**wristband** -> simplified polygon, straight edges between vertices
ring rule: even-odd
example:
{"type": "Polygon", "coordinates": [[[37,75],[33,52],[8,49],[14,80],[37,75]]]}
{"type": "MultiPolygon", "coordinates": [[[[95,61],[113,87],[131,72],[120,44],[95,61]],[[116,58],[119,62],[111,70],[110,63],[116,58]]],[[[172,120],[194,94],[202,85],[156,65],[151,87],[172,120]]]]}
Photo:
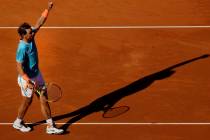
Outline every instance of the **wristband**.
{"type": "Polygon", "coordinates": [[[42,16],[45,18],[47,18],[49,11],[50,10],[46,9],[42,12],[42,16]]]}

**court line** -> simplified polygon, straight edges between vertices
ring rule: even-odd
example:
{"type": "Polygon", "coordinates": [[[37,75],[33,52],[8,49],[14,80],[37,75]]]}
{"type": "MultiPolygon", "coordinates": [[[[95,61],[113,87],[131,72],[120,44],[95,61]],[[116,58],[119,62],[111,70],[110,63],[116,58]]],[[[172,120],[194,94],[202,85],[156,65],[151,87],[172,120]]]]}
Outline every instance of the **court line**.
{"type": "MultiPolygon", "coordinates": [[[[175,28],[173,29],[182,28],[210,28],[210,26],[45,26],[40,28],[45,29],[166,29],[173,28],[171,29],[175,28]]],[[[0,29],[16,29],[19,27],[9,26],[0,26],[0,29]]]]}
{"type": "MultiPolygon", "coordinates": [[[[78,125],[210,125],[210,123],[206,122],[208,123],[201,123],[203,122],[199,123],[200,122],[196,123],[185,123],[187,122],[179,123],[172,122],[170,123],[160,123],[162,122],[157,123],[159,122],[155,123],[150,122],[152,123],[112,123],[106,122],[108,123],[56,123],[54,124],[61,125],[67,124],[78,125]]],[[[0,123],[0,125],[11,125],[14,123],[0,123]]],[[[40,122],[40,126],[42,124],[42,125],[46,123],[41,123],[40,122]]],[[[34,124],[32,123],[25,123],[28,124],[34,124]]]]}

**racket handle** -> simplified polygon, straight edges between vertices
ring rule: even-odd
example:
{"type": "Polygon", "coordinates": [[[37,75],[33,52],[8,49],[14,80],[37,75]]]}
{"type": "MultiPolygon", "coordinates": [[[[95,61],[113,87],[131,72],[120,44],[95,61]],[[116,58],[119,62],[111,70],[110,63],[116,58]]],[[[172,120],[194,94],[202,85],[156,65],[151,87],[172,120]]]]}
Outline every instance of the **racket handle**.
{"type": "Polygon", "coordinates": [[[39,90],[35,89],[35,90],[39,95],[40,96],[41,96],[41,92],[39,90]]]}

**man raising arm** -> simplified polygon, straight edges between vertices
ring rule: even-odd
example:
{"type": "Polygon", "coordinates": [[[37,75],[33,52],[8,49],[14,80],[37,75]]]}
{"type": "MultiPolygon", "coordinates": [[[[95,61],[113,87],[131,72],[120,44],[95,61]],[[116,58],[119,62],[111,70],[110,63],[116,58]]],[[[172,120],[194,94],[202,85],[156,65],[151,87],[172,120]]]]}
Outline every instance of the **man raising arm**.
{"type": "Polygon", "coordinates": [[[21,89],[21,91],[23,99],[18,111],[18,115],[16,120],[14,121],[13,126],[14,128],[19,130],[23,132],[28,132],[32,130],[29,126],[25,125],[23,119],[32,101],[34,93],[33,89],[34,85],[42,88],[42,93],[39,97],[41,105],[41,110],[45,118],[46,118],[47,126],[46,132],[49,134],[59,134],[63,133],[63,130],[61,129],[56,128],[51,116],[51,111],[50,107],[48,103],[45,99],[46,99],[46,91],[45,82],[39,69],[38,60],[38,54],[36,45],[35,40],[35,35],[43,24],[44,24],[47,18],[49,13],[53,6],[53,2],[49,2],[48,4],[48,8],[44,10],[37,22],[35,26],[33,27],[32,28],[30,24],[26,23],[21,24],[18,29],[18,33],[20,36],[20,42],[19,42],[16,54],[16,58],[18,75],[18,83],[21,89]]]}

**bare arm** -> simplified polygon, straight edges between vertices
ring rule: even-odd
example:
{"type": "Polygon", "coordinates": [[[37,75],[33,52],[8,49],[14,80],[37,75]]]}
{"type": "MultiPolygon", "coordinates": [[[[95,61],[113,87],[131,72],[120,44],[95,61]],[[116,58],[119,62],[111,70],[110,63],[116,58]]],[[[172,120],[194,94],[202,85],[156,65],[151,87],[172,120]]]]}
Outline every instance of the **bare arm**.
{"type": "MultiPolygon", "coordinates": [[[[25,74],[22,67],[22,63],[17,62],[17,71],[20,76],[23,76],[25,74]]],[[[27,79],[23,79],[27,81],[28,80],[30,79],[28,77],[27,79]]]]}
{"type": "Polygon", "coordinates": [[[40,28],[45,22],[48,16],[48,14],[52,8],[53,6],[53,2],[49,2],[48,4],[48,8],[46,9],[45,10],[42,14],[40,18],[38,20],[35,26],[36,33],[40,28]]]}
{"type": "Polygon", "coordinates": [[[23,71],[23,68],[22,63],[17,62],[16,66],[17,64],[17,71],[20,76],[25,80],[26,80],[27,84],[26,86],[30,88],[34,87],[33,86],[33,83],[31,83],[30,79],[27,74],[23,71]]]}

